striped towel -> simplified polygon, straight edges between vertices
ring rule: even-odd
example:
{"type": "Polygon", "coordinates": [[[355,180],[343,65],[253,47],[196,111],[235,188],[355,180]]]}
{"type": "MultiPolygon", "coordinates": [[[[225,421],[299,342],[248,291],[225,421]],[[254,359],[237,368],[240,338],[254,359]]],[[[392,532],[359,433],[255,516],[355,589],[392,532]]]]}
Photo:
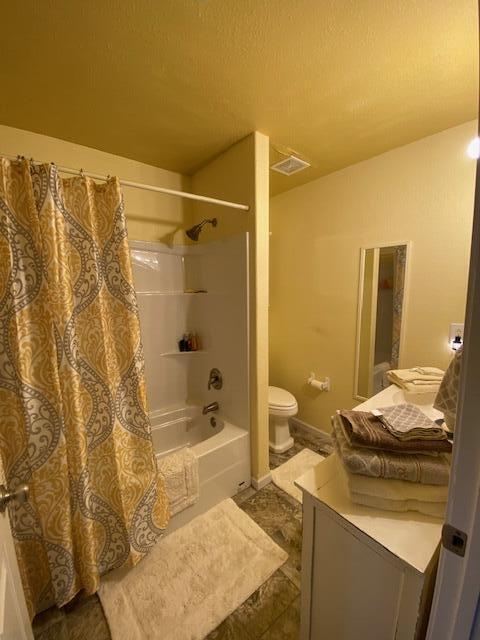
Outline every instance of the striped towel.
{"type": "Polygon", "coordinates": [[[433,485],[447,485],[449,481],[451,455],[447,453],[440,453],[436,455],[419,455],[407,453],[398,453],[350,446],[345,435],[344,424],[344,419],[339,413],[332,417],[334,445],[338,455],[345,468],[351,473],[369,476],[396,479],[433,485]]]}
{"type": "Polygon", "coordinates": [[[385,450],[400,453],[416,453],[420,454],[442,452],[451,452],[452,446],[446,438],[436,439],[411,439],[403,440],[398,438],[385,428],[380,419],[368,412],[349,410],[343,410],[338,413],[344,418],[345,434],[350,445],[355,447],[385,450]]]}

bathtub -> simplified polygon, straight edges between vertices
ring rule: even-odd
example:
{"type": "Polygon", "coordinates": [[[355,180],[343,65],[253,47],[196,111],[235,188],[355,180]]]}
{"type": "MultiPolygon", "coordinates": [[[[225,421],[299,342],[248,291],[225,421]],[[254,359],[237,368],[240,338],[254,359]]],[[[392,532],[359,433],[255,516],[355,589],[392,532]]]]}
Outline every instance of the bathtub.
{"type": "Polygon", "coordinates": [[[250,485],[250,449],[249,432],[227,421],[220,415],[215,414],[202,415],[201,406],[184,406],[164,409],[150,413],[154,449],[158,460],[185,446],[191,447],[197,456],[199,463],[200,497],[196,504],[171,518],[168,528],[169,533],[221,501],[232,496],[250,485]]]}

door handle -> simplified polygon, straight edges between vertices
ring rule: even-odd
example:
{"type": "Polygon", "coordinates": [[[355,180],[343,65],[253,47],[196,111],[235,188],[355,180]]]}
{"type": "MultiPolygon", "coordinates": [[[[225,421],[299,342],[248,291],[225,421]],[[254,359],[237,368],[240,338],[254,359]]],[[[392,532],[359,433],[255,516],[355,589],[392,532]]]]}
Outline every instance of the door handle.
{"type": "Polygon", "coordinates": [[[0,487],[0,513],[3,513],[6,509],[7,505],[14,500],[21,503],[28,501],[29,497],[29,488],[27,484],[23,484],[19,485],[16,489],[12,491],[8,491],[3,483],[0,487]]]}

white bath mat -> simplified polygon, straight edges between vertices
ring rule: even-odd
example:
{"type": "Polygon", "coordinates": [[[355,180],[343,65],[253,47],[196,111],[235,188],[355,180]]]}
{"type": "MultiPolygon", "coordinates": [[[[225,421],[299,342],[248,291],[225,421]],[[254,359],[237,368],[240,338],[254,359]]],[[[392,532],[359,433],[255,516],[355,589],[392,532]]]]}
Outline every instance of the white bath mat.
{"type": "Polygon", "coordinates": [[[288,555],[244,512],[229,498],[161,540],[141,563],[129,571],[125,570],[115,572],[105,577],[98,592],[109,624],[113,640],[201,640],[241,604],[286,561],[288,555]]]}
{"type": "Polygon", "coordinates": [[[302,492],[294,484],[293,482],[326,457],[306,448],[275,469],[271,471],[273,482],[281,489],[286,492],[298,501],[302,503],[302,492]]]}

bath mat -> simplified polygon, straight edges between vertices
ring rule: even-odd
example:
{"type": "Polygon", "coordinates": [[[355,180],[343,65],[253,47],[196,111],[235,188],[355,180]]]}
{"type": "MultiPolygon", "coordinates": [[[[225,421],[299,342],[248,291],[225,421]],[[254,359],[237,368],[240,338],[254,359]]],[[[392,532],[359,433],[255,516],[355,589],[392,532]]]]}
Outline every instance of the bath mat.
{"type": "Polygon", "coordinates": [[[148,556],[133,569],[117,571],[104,577],[98,593],[110,627],[112,640],[202,640],[242,603],[286,561],[288,555],[243,511],[231,499],[227,499],[159,541],[148,556]]]}
{"type": "Polygon", "coordinates": [[[294,485],[294,481],[325,458],[324,456],[306,448],[275,469],[271,471],[272,479],[276,486],[286,492],[298,501],[302,503],[302,492],[294,485]]]}

